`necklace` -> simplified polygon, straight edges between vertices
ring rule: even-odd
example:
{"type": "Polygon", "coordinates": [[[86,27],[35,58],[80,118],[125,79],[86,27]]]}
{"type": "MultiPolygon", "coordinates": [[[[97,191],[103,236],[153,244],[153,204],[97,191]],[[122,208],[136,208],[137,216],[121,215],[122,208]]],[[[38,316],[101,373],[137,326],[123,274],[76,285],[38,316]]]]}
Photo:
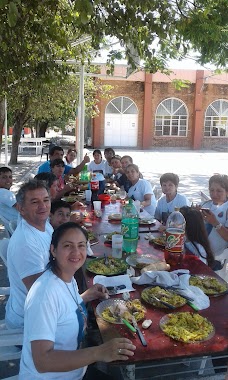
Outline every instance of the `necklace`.
{"type": "MultiPolygon", "coordinates": [[[[75,284],[73,280],[72,279],[71,283],[74,290],[75,296],[75,298],[71,291],[69,287],[66,282],[64,282],[71,296],[76,304],[78,309],[80,313],[83,318],[84,324],[84,329],[86,328],[87,324],[87,318],[86,313],[83,308],[81,304],[80,305],[77,299],[77,294],[75,284]]],[[[76,312],[77,314],[77,311],[76,312]]]]}

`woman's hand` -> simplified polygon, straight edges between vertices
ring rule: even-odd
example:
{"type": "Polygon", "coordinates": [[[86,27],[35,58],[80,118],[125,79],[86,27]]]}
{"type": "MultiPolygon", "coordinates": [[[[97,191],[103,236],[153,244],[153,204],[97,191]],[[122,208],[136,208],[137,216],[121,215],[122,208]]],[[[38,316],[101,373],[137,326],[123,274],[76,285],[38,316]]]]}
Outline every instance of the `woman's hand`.
{"type": "Polygon", "coordinates": [[[110,362],[118,360],[126,361],[130,357],[134,355],[134,351],[136,348],[129,339],[123,338],[115,338],[97,347],[98,352],[98,356],[97,361],[102,361],[107,363],[110,362]]]}
{"type": "Polygon", "coordinates": [[[209,210],[211,209],[205,209],[201,208],[201,213],[202,211],[203,218],[205,222],[211,224],[212,226],[216,226],[219,222],[217,221],[216,217],[212,211],[209,210]]]}
{"type": "Polygon", "coordinates": [[[84,302],[86,303],[91,301],[97,299],[105,300],[109,298],[109,294],[108,291],[105,286],[104,286],[100,284],[95,284],[90,288],[85,291],[81,296],[82,297],[84,302]]]}

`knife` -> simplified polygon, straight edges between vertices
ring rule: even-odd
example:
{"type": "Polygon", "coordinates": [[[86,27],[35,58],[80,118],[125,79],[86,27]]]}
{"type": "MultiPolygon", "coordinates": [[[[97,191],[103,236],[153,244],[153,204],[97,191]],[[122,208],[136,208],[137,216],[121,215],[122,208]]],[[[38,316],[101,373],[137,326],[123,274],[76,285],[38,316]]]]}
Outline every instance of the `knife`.
{"type": "Polygon", "coordinates": [[[126,288],[126,285],[119,285],[117,286],[107,286],[106,288],[108,291],[110,295],[112,295],[116,294],[118,290],[121,290],[126,288]]]}
{"type": "Polygon", "coordinates": [[[178,291],[181,290],[179,287],[164,285],[165,284],[156,283],[155,286],[158,286],[165,289],[170,290],[184,298],[188,301],[194,301],[194,299],[188,296],[184,295],[183,295],[178,291]]]}
{"type": "Polygon", "coordinates": [[[136,330],[136,332],[143,346],[146,347],[147,345],[147,343],[140,329],[139,328],[137,323],[134,317],[132,317],[132,323],[134,327],[136,330]]]}

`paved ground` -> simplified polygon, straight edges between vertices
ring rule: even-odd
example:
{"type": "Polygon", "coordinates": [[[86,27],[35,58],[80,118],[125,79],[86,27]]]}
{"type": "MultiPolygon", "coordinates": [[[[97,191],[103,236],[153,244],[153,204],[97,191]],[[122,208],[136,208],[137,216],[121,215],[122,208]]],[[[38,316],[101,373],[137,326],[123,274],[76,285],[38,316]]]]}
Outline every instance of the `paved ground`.
{"type": "MultiPolygon", "coordinates": [[[[183,193],[195,202],[200,202],[199,191],[208,192],[208,179],[215,173],[227,174],[228,162],[228,153],[212,151],[201,151],[177,150],[169,148],[169,149],[146,151],[116,149],[116,154],[123,155],[127,154],[132,156],[134,161],[139,167],[145,178],[150,180],[153,185],[156,185],[158,190],[160,189],[159,180],[162,173],[169,172],[173,172],[178,174],[180,179],[179,191],[183,193]]],[[[41,163],[40,156],[33,156],[19,156],[17,165],[12,166],[14,181],[13,191],[16,191],[22,182],[29,178],[30,174],[36,174],[38,166],[46,160],[44,156],[41,163]]],[[[13,361],[6,363],[0,363],[0,380],[7,376],[12,376],[17,373],[18,361],[13,361]]],[[[8,282],[5,268],[0,261],[0,286],[7,286],[8,282]]],[[[224,375],[211,375],[209,376],[198,376],[193,379],[201,379],[220,380],[224,379],[224,375]]],[[[4,318],[5,297],[0,297],[0,319],[4,318]]],[[[1,157],[0,166],[4,166],[4,156],[2,153],[1,157]]],[[[4,230],[0,227],[0,238],[4,237],[4,230]]],[[[92,150],[85,149],[90,155],[92,160],[92,150]]]]}

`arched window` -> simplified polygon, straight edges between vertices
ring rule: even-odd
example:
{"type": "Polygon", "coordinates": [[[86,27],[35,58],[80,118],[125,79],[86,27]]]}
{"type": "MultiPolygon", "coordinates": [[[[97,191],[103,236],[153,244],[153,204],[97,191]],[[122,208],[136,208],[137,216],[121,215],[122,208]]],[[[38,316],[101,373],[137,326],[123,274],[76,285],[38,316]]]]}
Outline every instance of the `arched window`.
{"type": "Polygon", "coordinates": [[[106,111],[104,111],[108,114],[119,114],[117,113],[126,114],[138,114],[138,112],[137,108],[135,104],[131,99],[127,97],[122,96],[120,97],[115,98],[109,102],[106,108],[106,111]]]}
{"type": "Polygon", "coordinates": [[[187,134],[188,119],[187,108],[185,104],[181,100],[174,98],[168,98],[160,103],[157,108],[155,119],[155,136],[186,136],[187,134]]]}
{"type": "Polygon", "coordinates": [[[213,102],[209,105],[206,111],[205,115],[204,136],[207,137],[214,137],[212,136],[219,137],[228,137],[228,101],[226,100],[221,100],[221,99],[213,102]]]}

